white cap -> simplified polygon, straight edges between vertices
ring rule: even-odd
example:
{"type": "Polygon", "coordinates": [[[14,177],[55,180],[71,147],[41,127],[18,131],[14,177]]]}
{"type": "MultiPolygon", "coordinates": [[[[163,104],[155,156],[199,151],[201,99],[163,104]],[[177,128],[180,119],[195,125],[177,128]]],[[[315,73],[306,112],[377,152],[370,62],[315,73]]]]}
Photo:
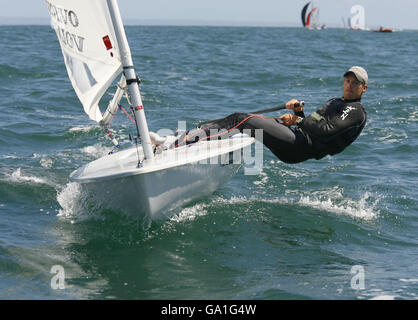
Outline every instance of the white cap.
{"type": "Polygon", "coordinates": [[[367,85],[368,81],[368,75],[365,69],[359,66],[353,66],[346,72],[345,72],[344,76],[346,76],[350,72],[354,74],[358,81],[362,82],[362,83],[367,85]]]}

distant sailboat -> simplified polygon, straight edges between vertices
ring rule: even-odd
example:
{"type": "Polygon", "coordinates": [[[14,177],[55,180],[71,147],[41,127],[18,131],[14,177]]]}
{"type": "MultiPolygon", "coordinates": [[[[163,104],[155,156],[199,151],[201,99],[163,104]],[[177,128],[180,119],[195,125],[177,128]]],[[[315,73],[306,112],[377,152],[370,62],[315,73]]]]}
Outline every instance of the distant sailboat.
{"type": "Polygon", "coordinates": [[[315,7],[313,3],[312,2],[308,2],[303,8],[301,12],[301,17],[303,26],[309,29],[315,29],[319,30],[325,28],[325,25],[320,26],[319,19],[319,7],[315,7]]]}

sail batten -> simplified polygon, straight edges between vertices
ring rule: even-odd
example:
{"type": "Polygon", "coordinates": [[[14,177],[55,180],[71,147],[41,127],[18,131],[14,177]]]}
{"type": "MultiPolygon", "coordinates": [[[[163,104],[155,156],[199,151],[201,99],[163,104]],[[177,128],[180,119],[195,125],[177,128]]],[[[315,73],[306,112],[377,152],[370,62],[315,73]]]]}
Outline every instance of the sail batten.
{"type": "Polygon", "coordinates": [[[106,0],[73,0],[69,1],[63,0],[46,0],[47,7],[51,18],[51,26],[56,32],[61,48],[69,78],[76,93],[85,111],[91,119],[100,122],[103,117],[98,104],[103,95],[111,84],[122,71],[122,66],[120,54],[106,0]]]}

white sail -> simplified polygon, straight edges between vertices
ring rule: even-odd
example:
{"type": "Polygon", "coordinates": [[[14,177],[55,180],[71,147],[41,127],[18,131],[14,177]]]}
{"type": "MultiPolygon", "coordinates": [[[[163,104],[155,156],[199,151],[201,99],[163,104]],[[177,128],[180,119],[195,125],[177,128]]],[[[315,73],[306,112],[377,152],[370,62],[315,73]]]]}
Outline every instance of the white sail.
{"type": "Polygon", "coordinates": [[[98,104],[101,98],[113,81],[122,72],[122,62],[107,2],[102,0],[46,0],[51,19],[51,25],[57,33],[68,74],[74,89],[86,112],[92,120],[101,121],[102,117],[98,104]]]}

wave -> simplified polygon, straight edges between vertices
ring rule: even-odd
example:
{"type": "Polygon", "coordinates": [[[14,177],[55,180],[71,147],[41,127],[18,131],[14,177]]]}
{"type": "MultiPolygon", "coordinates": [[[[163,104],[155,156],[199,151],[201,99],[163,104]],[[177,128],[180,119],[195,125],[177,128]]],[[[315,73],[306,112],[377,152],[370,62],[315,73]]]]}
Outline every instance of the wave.
{"type": "Polygon", "coordinates": [[[306,193],[298,196],[294,195],[289,195],[285,197],[268,199],[258,196],[244,197],[246,196],[234,196],[228,199],[221,197],[215,197],[208,203],[199,203],[184,209],[178,214],[170,219],[175,222],[190,221],[198,217],[206,215],[212,208],[240,205],[248,205],[260,203],[268,204],[291,205],[299,207],[307,207],[334,214],[341,215],[356,219],[367,221],[375,220],[379,217],[380,213],[377,207],[380,198],[374,199],[367,191],[362,195],[360,199],[353,199],[345,196],[342,189],[337,189],[333,188],[328,190],[306,193]]]}
{"type": "MultiPolygon", "coordinates": [[[[57,190],[61,189],[61,186],[54,180],[56,176],[52,177],[46,175],[42,175],[24,172],[23,168],[18,168],[11,172],[4,172],[0,179],[0,193],[2,193],[1,197],[3,197],[3,190],[5,190],[4,196],[6,200],[5,201],[12,203],[16,201],[19,203],[28,203],[35,204],[36,208],[38,205],[47,206],[51,208],[57,205],[55,201],[57,190]]],[[[43,167],[42,171],[46,171],[43,167]]]]}
{"type": "MultiPolygon", "coordinates": [[[[235,206],[244,204],[251,209],[252,204],[256,212],[257,203],[272,204],[277,204],[286,206],[307,207],[321,211],[364,221],[371,221],[376,220],[379,216],[380,212],[377,207],[380,198],[374,199],[367,191],[362,195],[360,199],[353,199],[345,196],[342,189],[337,189],[333,188],[328,190],[305,193],[297,196],[289,194],[285,197],[268,199],[257,196],[246,197],[244,196],[234,196],[227,198],[216,196],[207,201],[199,202],[187,207],[181,209],[179,212],[168,219],[172,223],[180,223],[188,221],[192,221],[199,217],[205,216],[216,209],[220,207],[224,209],[228,207],[233,210],[235,206]]],[[[81,220],[91,217],[100,217],[100,211],[104,209],[104,204],[90,202],[88,194],[84,192],[82,186],[75,182],[70,182],[66,186],[57,196],[57,200],[61,207],[58,216],[72,219],[81,220]]]]}
{"type": "Polygon", "coordinates": [[[16,74],[20,72],[19,69],[16,68],[9,65],[1,64],[0,65],[0,78],[3,77],[8,77],[10,78],[11,76],[16,74]]]}
{"type": "Polygon", "coordinates": [[[30,79],[45,78],[49,78],[54,75],[50,72],[40,71],[36,68],[32,68],[32,70],[25,69],[21,69],[8,65],[0,64],[0,79],[2,78],[15,79],[30,79]]]}
{"type": "Polygon", "coordinates": [[[93,145],[84,147],[80,149],[80,151],[88,156],[96,159],[104,156],[108,154],[113,148],[109,146],[105,146],[101,143],[98,143],[93,145]]]}
{"type": "Polygon", "coordinates": [[[48,179],[39,177],[32,175],[23,174],[21,168],[18,168],[8,176],[5,180],[10,182],[17,183],[23,183],[35,185],[41,184],[56,188],[58,187],[58,185],[48,179]]]}
{"type": "Polygon", "coordinates": [[[375,139],[381,143],[386,144],[397,144],[402,142],[409,138],[408,137],[407,133],[403,130],[399,130],[399,132],[394,132],[394,130],[387,129],[382,132],[385,136],[378,137],[375,139]]]}
{"type": "Polygon", "coordinates": [[[370,221],[370,220],[374,220],[379,216],[379,212],[376,207],[379,200],[374,200],[374,202],[370,204],[367,199],[372,198],[368,192],[364,193],[359,200],[352,199],[344,197],[341,191],[329,190],[324,193],[322,192],[314,192],[308,195],[302,195],[297,202],[298,205],[305,206],[323,211],[358,219],[370,221]]]}
{"type": "Polygon", "coordinates": [[[94,132],[97,131],[98,127],[97,125],[91,125],[89,126],[79,126],[73,127],[68,130],[69,133],[80,133],[78,132],[84,133],[92,131],[94,132]]]}
{"type": "Polygon", "coordinates": [[[6,155],[2,155],[1,154],[0,159],[19,159],[18,156],[9,154],[4,154],[6,155]]]}

